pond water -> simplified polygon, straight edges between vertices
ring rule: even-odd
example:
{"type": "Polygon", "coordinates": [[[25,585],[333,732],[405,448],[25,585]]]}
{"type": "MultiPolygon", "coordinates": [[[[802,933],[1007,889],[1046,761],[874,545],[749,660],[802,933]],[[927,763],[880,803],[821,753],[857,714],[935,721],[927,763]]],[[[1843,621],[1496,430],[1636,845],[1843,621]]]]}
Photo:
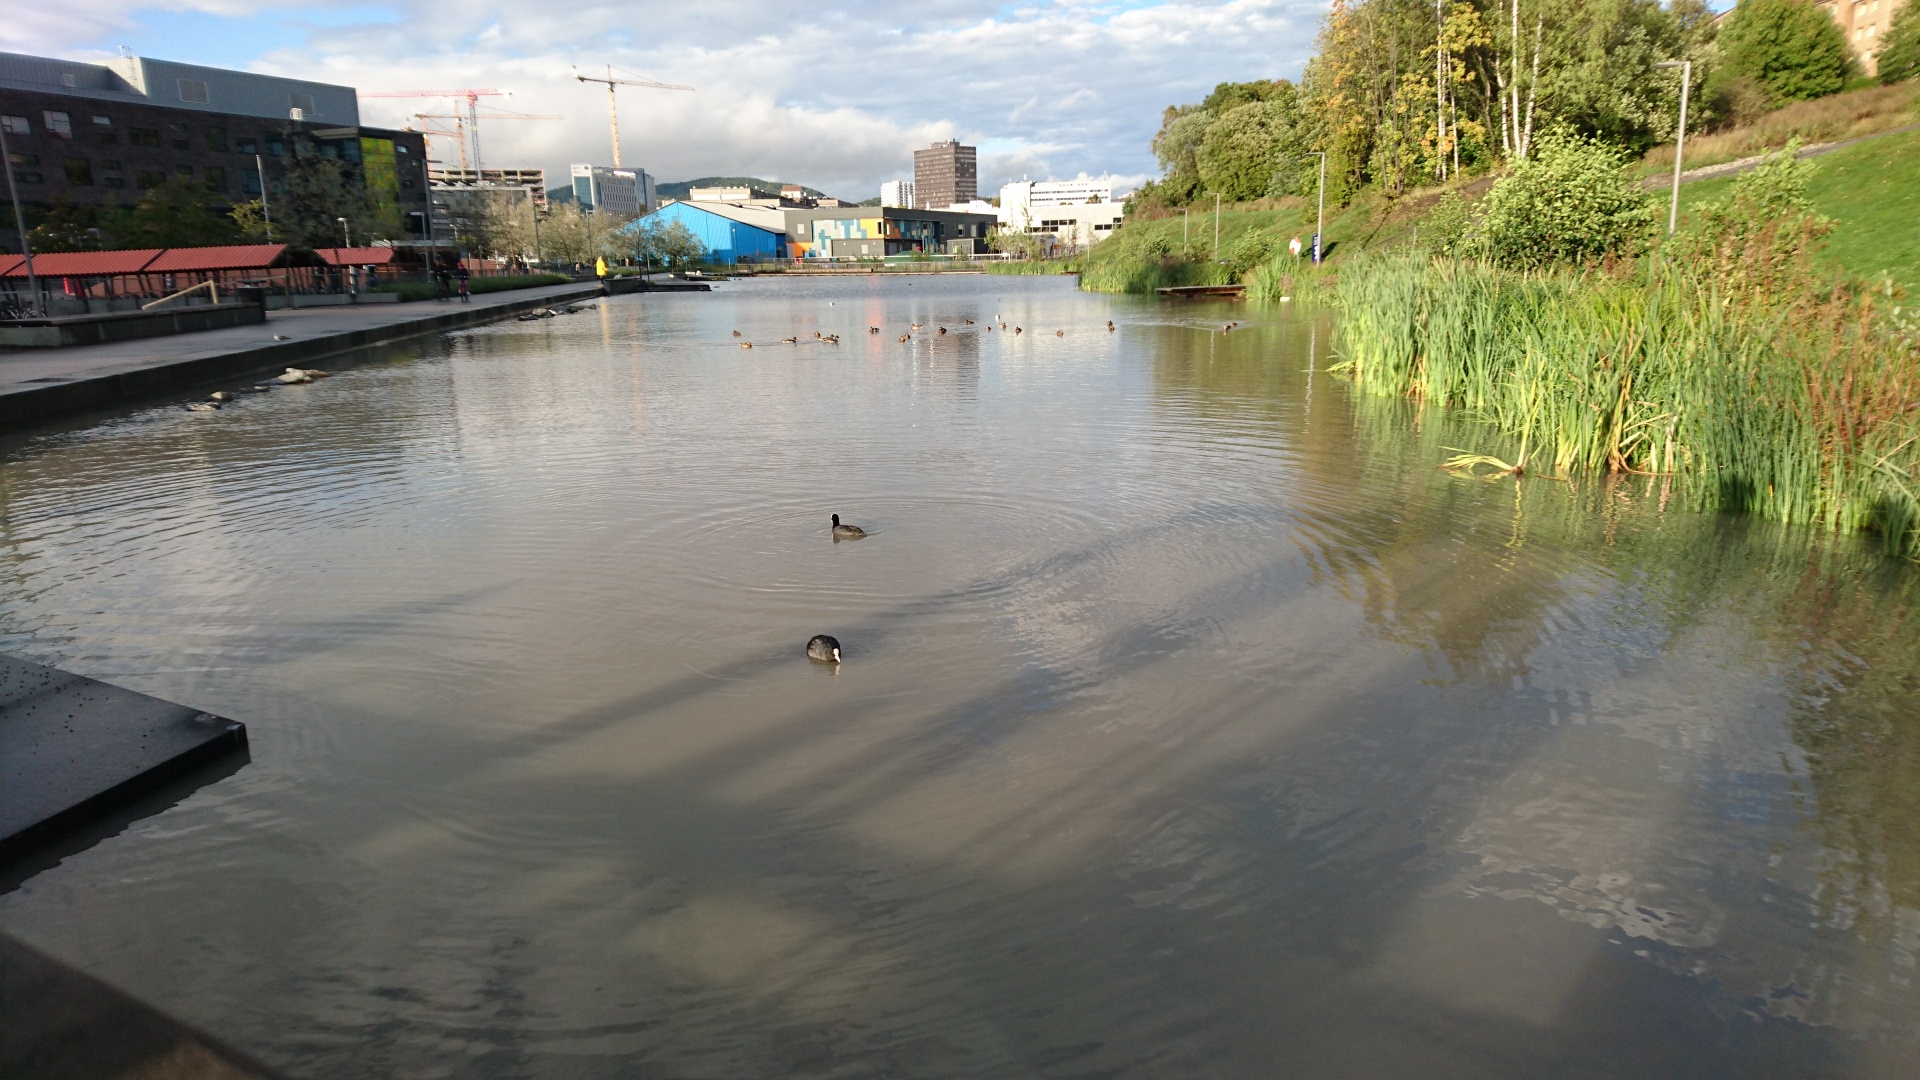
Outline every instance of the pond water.
{"type": "Polygon", "coordinates": [[[656,1077],[1861,1076],[1920,1075],[1920,641],[1913,570],[1859,543],[1689,512],[1661,479],[1586,485],[1461,479],[1434,468],[1447,446],[1505,450],[1486,428],[1360,395],[1327,372],[1328,324],[1299,309],[1082,295],[1068,279],[954,277],[739,282],[708,295],[632,296],[551,321],[501,324],[342,363],[335,377],[199,415],[169,403],[10,438],[0,448],[0,648],[245,721],[252,763],[0,895],[0,927],[304,1077],[656,1077]],[[818,631],[844,643],[838,670],[802,655],[818,631]],[[833,511],[872,535],[835,543],[833,511]]]}

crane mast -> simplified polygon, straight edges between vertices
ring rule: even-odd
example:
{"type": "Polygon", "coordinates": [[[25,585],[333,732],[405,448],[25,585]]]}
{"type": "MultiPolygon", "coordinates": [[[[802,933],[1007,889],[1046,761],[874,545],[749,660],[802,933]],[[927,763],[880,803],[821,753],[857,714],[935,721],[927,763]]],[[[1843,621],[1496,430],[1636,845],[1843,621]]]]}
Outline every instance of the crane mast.
{"type": "Polygon", "coordinates": [[[622,164],[619,132],[618,128],[616,87],[622,85],[658,89],[693,91],[695,87],[684,85],[663,83],[643,78],[633,79],[617,79],[612,75],[612,66],[607,64],[605,77],[597,77],[575,74],[576,81],[600,83],[606,85],[609,98],[609,116],[612,159],[613,166],[617,168],[622,164]]]}

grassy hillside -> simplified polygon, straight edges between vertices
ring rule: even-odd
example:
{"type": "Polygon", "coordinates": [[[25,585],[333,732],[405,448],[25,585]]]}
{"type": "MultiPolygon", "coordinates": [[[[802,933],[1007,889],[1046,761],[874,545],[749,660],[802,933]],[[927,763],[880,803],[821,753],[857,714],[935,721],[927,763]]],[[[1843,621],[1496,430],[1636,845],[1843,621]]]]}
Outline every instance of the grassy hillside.
{"type": "MultiPolygon", "coordinates": [[[[1920,129],[1875,136],[1811,159],[1817,168],[1808,190],[1817,210],[1837,223],[1819,259],[1822,265],[1873,281],[1889,277],[1912,296],[1920,296],[1920,179],[1920,129]]],[[[1129,222],[1082,261],[1085,287],[1097,291],[1148,291],[1160,285],[1212,283],[1232,280],[1231,268],[1213,262],[1214,211],[1209,207],[1193,209],[1183,222],[1180,214],[1129,222]],[[1177,267],[1140,255],[1155,250],[1190,253],[1191,263],[1177,267]]],[[[1328,263],[1336,268],[1362,253],[1408,244],[1441,194],[1438,190],[1416,191],[1390,204],[1368,189],[1346,208],[1330,208],[1326,226],[1328,263]]],[[[1288,199],[1225,207],[1220,215],[1220,257],[1230,261],[1235,244],[1249,232],[1268,231],[1282,247],[1294,235],[1309,244],[1315,208],[1303,200],[1288,199]]],[[[1682,186],[1682,213],[1724,195],[1732,177],[1692,182],[1682,186]]],[[[1481,177],[1460,187],[1471,198],[1483,193],[1492,181],[1481,177]]]]}
{"type": "MultiPolygon", "coordinates": [[[[1767,114],[1752,123],[1719,132],[1690,136],[1686,149],[1686,168],[1697,168],[1740,159],[1782,148],[1795,137],[1807,145],[1844,140],[1883,132],[1920,122],[1920,80],[1888,86],[1876,86],[1803,102],[1797,102],[1767,114]]],[[[1669,143],[1650,149],[1643,162],[1652,175],[1671,174],[1674,147],[1669,143]]]]}
{"type": "MultiPolygon", "coordinates": [[[[1872,280],[1890,277],[1912,295],[1920,295],[1920,178],[1920,129],[1872,138],[1811,159],[1817,168],[1807,191],[1817,210],[1837,222],[1826,248],[1818,257],[1822,265],[1872,280]]],[[[1681,192],[1683,217],[1689,208],[1722,197],[1732,179],[1724,178],[1683,185],[1681,192]]]]}

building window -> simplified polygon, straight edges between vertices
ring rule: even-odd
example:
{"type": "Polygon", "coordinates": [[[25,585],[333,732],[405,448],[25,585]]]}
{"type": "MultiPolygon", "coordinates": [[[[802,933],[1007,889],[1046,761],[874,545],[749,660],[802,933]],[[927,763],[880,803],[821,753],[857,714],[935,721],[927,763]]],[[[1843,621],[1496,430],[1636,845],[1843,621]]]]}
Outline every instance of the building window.
{"type": "Polygon", "coordinates": [[[9,155],[9,163],[16,166],[36,166],[40,163],[38,156],[30,153],[14,152],[9,155]]]}
{"type": "Polygon", "coordinates": [[[176,177],[185,180],[190,180],[194,175],[194,167],[189,165],[180,165],[175,168],[176,177]]]}
{"type": "Polygon", "coordinates": [[[280,157],[284,155],[285,149],[283,138],[277,134],[271,134],[266,137],[266,152],[268,156],[280,157]]]}
{"type": "Polygon", "coordinates": [[[70,185],[81,186],[91,186],[93,182],[93,175],[90,160],[82,158],[70,158],[65,161],[65,172],[67,181],[70,185]]]}
{"type": "Polygon", "coordinates": [[[125,188],[125,181],[124,177],[116,176],[109,176],[102,179],[103,186],[110,188],[125,188]]]}
{"type": "Polygon", "coordinates": [[[250,195],[260,195],[262,191],[259,171],[249,168],[244,168],[240,171],[243,182],[243,191],[250,195]]]}
{"type": "Polygon", "coordinates": [[[236,140],[236,151],[243,154],[255,154],[259,153],[258,146],[256,139],[249,137],[243,137],[236,140]]]}
{"type": "Polygon", "coordinates": [[[71,139],[73,135],[70,115],[66,112],[50,111],[45,111],[43,115],[48,133],[63,139],[71,139]]]}
{"type": "Polygon", "coordinates": [[[174,149],[183,150],[190,149],[190,141],[186,138],[187,132],[186,124],[179,123],[170,123],[168,127],[171,138],[171,144],[174,149]]]}
{"type": "Polygon", "coordinates": [[[122,163],[114,160],[102,161],[102,169],[111,172],[116,172],[122,170],[122,163]]]}
{"type": "Polygon", "coordinates": [[[228,148],[227,134],[225,128],[208,128],[203,131],[207,150],[215,152],[226,152],[228,148]]]}
{"type": "Polygon", "coordinates": [[[7,115],[0,115],[0,128],[7,134],[12,135],[27,136],[32,134],[31,125],[27,117],[7,115]]]}
{"type": "Polygon", "coordinates": [[[43,182],[42,174],[35,172],[29,172],[15,171],[14,176],[16,181],[23,184],[38,184],[43,182]]]}
{"type": "Polygon", "coordinates": [[[118,141],[117,135],[111,132],[103,131],[96,131],[94,138],[95,144],[106,146],[117,145],[118,141]]]}
{"type": "Polygon", "coordinates": [[[96,114],[91,116],[91,122],[98,127],[108,127],[112,126],[112,121],[110,117],[96,114]]]}
{"type": "Polygon", "coordinates": [[[177,80],[179,99],[184,103],[208,104],[210,100],[207,82],[201,80],[182,78],[177,80]]]}
{"type": "Polygon", "coordinates": [[[299,111],[301,119],[310,119],[315,115],[314,101],[311,94],[293,93],[289,97],[291,109],[299,111]]]}
{"type": "Polygon", "coordinates": [[[145,128],[132,128],[129,133],[129,141],[132,145],[147,147],[160,147],[160,134],[157,129],[145,128]]]}
{"type": "Polygon", "coordinates": [[[160,171],[143,170],[135,172],[135,180],[140,188],[153,188],[165,185],[167,178],[165,173],[160,171]]]}
{"type": "Polygon", "coordinates": [[[226,180],[224,167],[216,166],[205,166],[203,170],[203,179],[205,184],[210,190],[223,193],[226,191],[226,180]]]}

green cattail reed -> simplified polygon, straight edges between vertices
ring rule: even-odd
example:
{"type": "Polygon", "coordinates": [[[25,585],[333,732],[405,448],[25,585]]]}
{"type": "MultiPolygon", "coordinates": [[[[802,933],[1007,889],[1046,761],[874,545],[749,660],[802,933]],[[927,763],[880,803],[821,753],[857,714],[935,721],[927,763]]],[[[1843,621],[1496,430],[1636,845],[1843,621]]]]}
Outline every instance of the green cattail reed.
{"type": "Polygon", "coordinates": [[[1888,328],[1875,299],[1836,290],[1817,302],[1766,304],[1724,297],[1687,267],[1654,257],[1620,269],[1516,270],[1401,253],[1345,267],[1333,292],[1341,320],[1342,368],[1365,390],[1465,410],[1511,437],[1523,472],[1664,474],[1681,477],[1691,505],[1837,529],[1878,530],[1892,551],[1920,555],[1920,350],[1915,335],[1888,328]]]}

